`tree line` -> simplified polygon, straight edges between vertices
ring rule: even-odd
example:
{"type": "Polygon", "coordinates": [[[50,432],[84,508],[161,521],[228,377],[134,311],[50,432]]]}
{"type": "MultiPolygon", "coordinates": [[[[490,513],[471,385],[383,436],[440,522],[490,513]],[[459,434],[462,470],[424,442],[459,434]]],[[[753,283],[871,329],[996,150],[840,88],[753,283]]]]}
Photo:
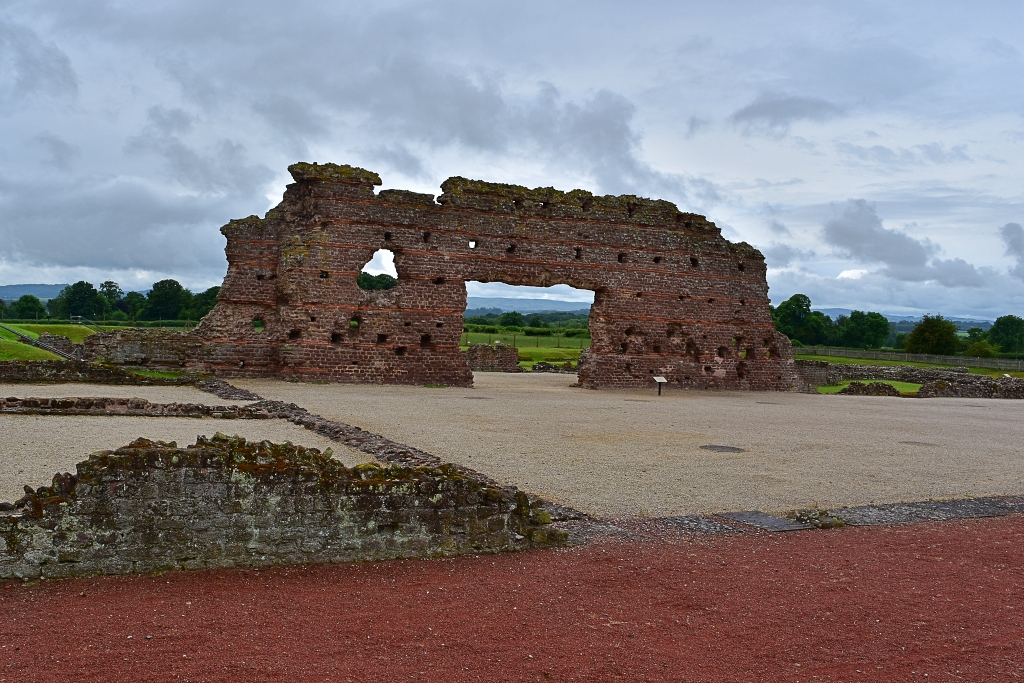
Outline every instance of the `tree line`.
{"type": "Polygon", "coordinates": [[[960,354],[977,357],[993,357],[1001,354],[1018,354],[1024,350],[1024,319],[1013,315],[999,316],[988,331],[976,327],[968,330],[966,338],[959,337],[957,325],[939,315],[933,316],[926,315],[909,333],[896,333],[891,323],[878,312],[852,311],[849,316],[841,315],[835,321],[820,311],[812,311],[810,298],[802,294],[796,294],[776,307],[770,307],[776,329],[789,337],[795,346],[834,346],[851,348],[874,349],[886,346],[912,353],[943,355],[960,354]]]}
{"type": "Polygon", "coordinates": [[[167,279],[155,283],[147,294],[133,291],[125,293],[117,283],[109,280],[102,283],[98,289],[88,282],[80,281],[63,288],[60,293],[45,304],[33,295],[24,295],[9,305],[0,300],[0,312],[5,318],[26,319],[52,318],[67,319],[73,316],[81,316],[95,321],[176,320],[199,320],[215,306],[220,287],[216,286],[195,294],[175,280],[167,279]]]}

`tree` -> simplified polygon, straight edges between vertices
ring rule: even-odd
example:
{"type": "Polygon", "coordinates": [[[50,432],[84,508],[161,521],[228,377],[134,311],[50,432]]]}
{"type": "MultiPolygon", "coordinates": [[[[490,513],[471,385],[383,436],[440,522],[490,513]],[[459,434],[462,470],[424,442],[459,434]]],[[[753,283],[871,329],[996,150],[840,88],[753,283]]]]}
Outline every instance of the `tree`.
{"type": "Polygon", "coordinates": [[[220,287],[215,286],[193,296],[187,307],[179,313],[179,317],[189,320],[199,320],[208,313],[216,305],[220,287]]]}
{"type": "Polygon", "coordinates": [[[384,290],[392,288],[396,286],[398,282],[396,278],[384,273],[375,276],[365,272],[360,272],[357,278],[357,284],[361,289],[368,290],[384,290]]]}
{"type": "Polygon", "coordinates": [[[988,358],[995,357],[998,353],[998,349],[987,341],[985,340],[979,340],[970,345],[965,351],[963,355],[974,357],[988,358]]]}
{"type": "Polygon", "coordinates": [[[510,312],[505,312],[499,317],[498,322],[499,325],[507,327],[523,327],[525,324],[525,320],[521,313],[515,311],[510,312]]]}
{"type": "Polygon", "coordinates": [[[111,308],[115,307],[118,302],[124,297],[124,292],[116,282],[108,280],[102,283],[99,289],[100,294],[105,298],[111,308]]]}
{"type": "Polygon", "coordinates": [[[179,313],[189,304],[192,294],[174,279],[167,279],[155,283],[147,296],[147,303],[144,315],[145,319],[154,320],[158,319],[167,320],[175,320],[179,318],[179,313]]]}
{"type": "Polygon", "coordinates": [[[0,317],[6,315],[8,307],[7,306],[6,302],[2,299],[0,299],[0,317]]]}
{"type": "Polygon", "coordinates": [[[837,322],[838,340],[842,346],[858,348],[880,348],[888,338],[890,331],[890,323],[884,316],[876,312],[852,311],[849,317],[845,316],[840,316],[837,322]]]}
{"type": "Polygon", "coordinates": [[[835,335],[835,326],[831,319],[819,311],[811,311],[811,299],[804,294],[795,294],[772,311],[772,316],[778,331],[805,344],[812,345],[829,343],[835,335]]]}
{"type": "Polygon", "coordinates": [[[981,328],[973,327],[967,330],[968,338],[967,336],[968,342],[972,344],[980,341],[987,340],[987,332],[981,328]]]}
{"type": "Polygon", "coordinates": [[[538,314],[533,314],[527,322],[527,326],[531,327],[540,328],[548,327],[548,323],[546,323],[542,317],[538,314]]]}
{"type": "Polygon", "coordinates": [[[133,291],[126,294],[120,303],[124,305],[123,311],[134,321],[145,309],[148,302],[146,296],[138,292],[133,291]]]}
{"type": "Polygon", "coordinates": [[[58,296],[50,300],[47,306],[53,316],[59,318],[67,318],[71,316],[83,316],[87,318],[99,317],[109,305],[104,297],[96,290],[92,284],[85,281],[79,281],[62,289],[58,296]]]}
{"type": "Polygon", "coordinates": [[[1024,350],[1024,319],[1014,315],[1006,315],[998,318],[989,330],[987,338],[990,343],[1000,348],[1004,353],[1018,353],[1024,350]]]}
{"type": "Polygon", "coordinates": [[[46,316],[46,309],[38,298],[33,295],[27,294],[22,296],[10,306],[10,316],[17,319],[32,319],[46,316]]]}
{"type": "Polygon", "coordinates": [[[931,316],[925,315],[920,323],[918,323],[908,336],[905,345],[905,350],[910,353],[918,353],[942,355],[953,355],[959,347],[956,324],[944,319],[941,315],[931,316]]]}

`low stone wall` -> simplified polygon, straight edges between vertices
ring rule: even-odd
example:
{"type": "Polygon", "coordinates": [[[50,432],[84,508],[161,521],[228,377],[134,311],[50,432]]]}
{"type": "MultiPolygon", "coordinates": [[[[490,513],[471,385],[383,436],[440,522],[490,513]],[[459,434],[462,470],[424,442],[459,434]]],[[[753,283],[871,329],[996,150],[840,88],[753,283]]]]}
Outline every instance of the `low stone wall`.
{"type": "Polygon", "coordinates": [[[185,331],[162,329],[127,328],[87,336],[82,345],[83,359],[113,365],[144,366],[175,368],[182,368],[190,363],[197,364],[204,356],[203,343],[185,331]]]}
{"type": "Polygon", "coordinates": [[[30,397],[22,399],[12,397],[0,398],[0,413],[27,414],[127,416],[212,418],[227,419],[269,419],[273,416],[266,410],[257,406],[213,406],[200,404],[152,403],[144,399],[133,398],[86,397],[40,398],[30,397]]]}
{"type": "Polygon", "coordinates": [[[903,382],[921,384],[940,380],[957,381],[970,376],[968,368],[942,368],[899,365],[885,366],[879,365],[841,364],[828,364],[828,384],[834,384],[848,380],[881,379],[903,382]]]}
{"type": "Polygon", "coordinates": [[[1024,399],[1024,380],[1004,377],[1000,378],[994,378],[982,375],[968,375],[953,381],[943,380],[934,381],[923,384],[917,395],[922,398],[944,397],[975,398],[1024,399]]]}
{"type": "Polygon", "coordinates": [[[120,385],[177,385],[192,384],[197,381],[197,376],[185,376],[174,378],[159,378],[145,377],[117,368],[107,367],[86,362],[68,361],[0,361],[0,383],[96,383],[120,385]]]}
{"type": "Polygon", "coordinates": [[[497,342],[493,345],[480,343],[470,344],[466,352],[468,362],[471,370],[475,372],[521,372],[522,370],[518,364],[518,351],[516,347],[497,342]]]}
{"type": "Polygon", "coordinates": [[[75,355],[77,350],[80,346],[73,343],[70,338],[62,335],[56,335],[46,332],[39,334],[37,341],[50,347],[71,355],[75,355]]]}
{"type": "Polygon", "coordinates": [[[565,544],[566,532],[550,528],[550,517],[521,493],[514,495],[462,475],[452,468],[367,464],[348,469],[325,453],[288,444],[250,443],[241,438],[218,435],[185,448],[141,439],[114,451],[99,451],[77,466],[77,474],[56,474],[50,487],[26,488],[26,495],[14,504],[0,504],[0,578],[57,578],[103,574],[439,556],[514,550],[565,544]]]}
{"type": "Polygon", "coordinates": [[[939,368],[895,365],[889,366],[850,364],[831,364],[825,361],[796,360],[796,366],[798,375],[805,391],[814,391],[817,386],[834,385],[847,380],[883,380],[922,384],[916,396],[920,398],[944,397],[1024,399],[1024,380],[1010,377],[993,378],[987,375],[970,374],[968,368],[939,368]]]}

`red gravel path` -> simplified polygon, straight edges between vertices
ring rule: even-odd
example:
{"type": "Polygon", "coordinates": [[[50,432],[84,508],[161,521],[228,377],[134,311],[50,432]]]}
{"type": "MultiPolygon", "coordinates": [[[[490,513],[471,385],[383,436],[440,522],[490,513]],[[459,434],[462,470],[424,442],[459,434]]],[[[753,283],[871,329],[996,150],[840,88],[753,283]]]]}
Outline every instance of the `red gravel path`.
{"type": "Polygon", "coordinates": [[[265,681],[278,680],[593,681],[597,680],[700,681],[1003,681],[1024,679],[1024,518],[1019,516],[989,520],[735,537],[660,536],[639,542],[598,542],[581,549],[440,560],[245,571],[234,570],[50,582],[0,589],[0,681],[265,681]]]}

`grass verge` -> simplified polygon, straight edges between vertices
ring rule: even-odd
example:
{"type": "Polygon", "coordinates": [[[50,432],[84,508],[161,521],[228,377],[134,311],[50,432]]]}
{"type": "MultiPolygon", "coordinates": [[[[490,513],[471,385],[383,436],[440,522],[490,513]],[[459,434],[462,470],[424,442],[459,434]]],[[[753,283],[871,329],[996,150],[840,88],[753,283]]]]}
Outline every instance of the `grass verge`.
{"type": "Polygon", "coordinates": [[[62,360],[61,358],[45,350],[22,343],[5,339],[0,339],[0,361],[23,360],[62,360]]]}

